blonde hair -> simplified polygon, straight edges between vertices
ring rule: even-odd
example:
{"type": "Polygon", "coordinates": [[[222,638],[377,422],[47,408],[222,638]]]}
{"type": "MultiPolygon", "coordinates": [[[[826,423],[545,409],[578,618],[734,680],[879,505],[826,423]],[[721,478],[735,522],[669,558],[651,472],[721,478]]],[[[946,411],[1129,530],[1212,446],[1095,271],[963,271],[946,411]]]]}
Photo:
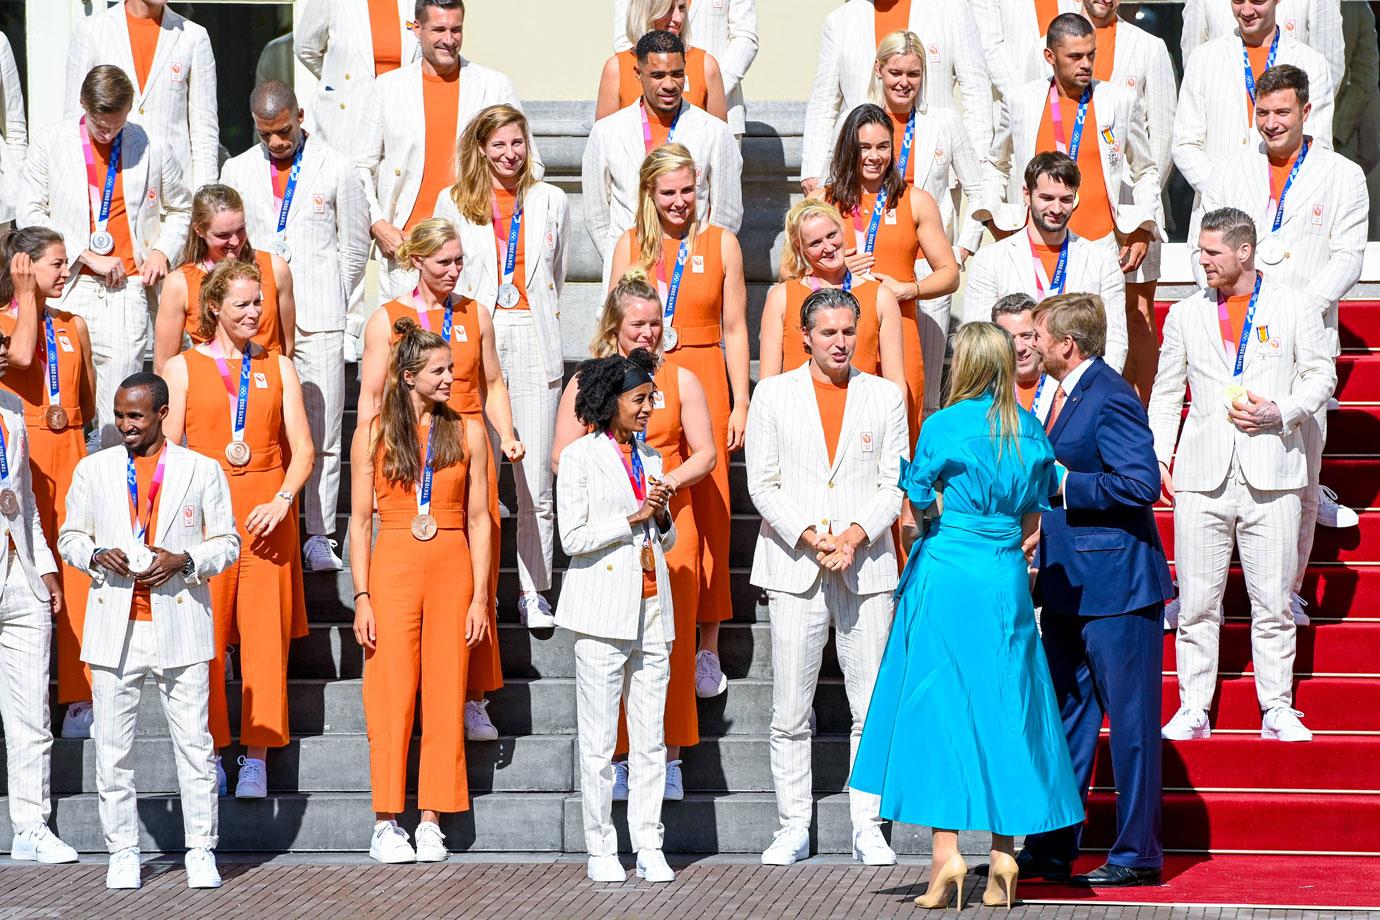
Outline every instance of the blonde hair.
{"type": "Polygon", "coordinates": [[[913,55],[920,61],[921,81],[916,96],[916,107],[920,108],[927,77],[926,50],[920,38],[914,32],[899,30],[886,35],[878,45],[873,74],[870,81],[869,100],[886,109],[884,92],[879,72],[886,62],[895,56],[913,55]]]}
{"type": "MultiPolygon", "coordinates": [[[[674,6],[680,0],[630,0],[625,24],[626,34],[629,41],[635,48],[640,38],[648,32],[655,30],[656,19],[669,15],[674,6]]],[[[688,51],[691,44],[689,9],[687,7],[686,18],[678,34],[688,51]]]]}
{"type": "Polygon", "coordinates": [[[1047,298],[1035,306],[1032,312],[1032,320],[1038,324],[1045,316],[1050,336],[1056,340],[1071,336],[1084,358],[1101,357],[1105,352],[1106,330],[1107,323],[1104,303],[1098,295],[1086,293],[1068,293],[1047,298]]]}
{"type": "Polygon", "coordinates": [[[516,200],[521,203],[530,189],[537,182],[531,156],[531,139],[528,122],[523,114],[510,104],[496,104],[483,109],[472,119],[459,138],[456,150],[456,180],[449,193],[461,216],[470,223],[481,226],[491,224],[492,218],[493,181],[488,159],[481,150],[497,130],[512,124],[519,124],[527,151],[515,191],[516,200]]]}
{"type": "MultiPolygon", "coordinates": [[[[437,350],[451,351],[449,343],[438,334],[422,328],[410,318],[404,317],[394,322],[393,331],[397,338],[390,351],[388,373],[377,426],[373,431],[372,450],[377,454],[382,446],[382,471],[386,480],[392,483],[419,482],[423,469],[422,447],[417,431],[406,373],[416,374],[424,369],[430,355],[437,350]]],[[[443,401],[437,401],[432,409],[433,445],[433,469],[438,470],[463,462],[465,458],[464,420],[443,401]]]]}
{"type": "MultiPolygon", "coordinates": [[[[590,344],[590,352],[593,358],[602,358],[620,354],[618,343],[619,332],[626,316],[627,301],[636,300],[649,301],[661,306],[660,296],[656,288],[649,280],[646,272],[638,267],[627,271],[607,295],[596,325],[596,329],[590,344]]],[[[655,352],[659,362],[663,350],[663,342],[659,340],[655,352]]]]}
{"type": "Polygon", "coordinates": [[[1013,340],[1009,333],[999,325],[988,322],[973,322],[962,325],[955,336],[949,392],[945,407],[989,395],[994,399],[988,417],[998,459],[1009,443],[1020,454],[1018,436],[1020,432],[1019,410],[1015,392],[1015,352],[1013,340]]]}
{"type": "Polygon", "coordinates": [[[781,259],[782,276],[787,279],[798,279],[809,275],[813,270],[804,254],[804,248],[800,239],[804,223],[812,218],[821,217],[834,221],[846,235],[847,227],[841,214],[833,205],[818,199],[805,198],[793,205],[787,213],[784,226],[785,237],[781,259]]]}
{"type": "MultiPolygon", "coordinates": [[[[636,256],[636,264],[649,272],[661,259],[663,250],[662,243],[664,236],[654,198],[655,184],[658,179],[681,169],[688,168],[694,181],[695,162],[687,148],[678,143],[671,143],[655,149],[645,157],[639,171],[639,186],[635,230],[640,248],[636,256]]],[[[697,213],[691,217],[685,238],[692,249],[698,222],[697,213]]]]}
{"type": "Polygon", "coordinates": [[[397,250],[395,261],[401,265],[410,265],[412,258],[427,258],[435,254],[448,242],[459,240],[458,232],[450,222],[442,218],[429,218],[416,225],[397,250]]]}
{"type": "Polygon", "coordinates": [[[205,340],[211,340],[215,335],[218,323],[219,308],[229,293],[230,286],[236,281],[249,280],[262,286],[262,276],[256,264],[228,259],[217,264],[204,280],[200,289],[198,323],[198,335],[205,340]]]}
{"type": "MultiPolygon", "coordinates": [[[[184,247],[181,261],[185,264],[198,265],[208,258],[209,248],[201,234],[205,232],[214,218],[221,213],[228,211],[244,214],[245,209],[241,196],[234,187],[212,182],[199,188],[194,195],[191,210],[190,229],[184,247]]],[[[251,263],[255,261],[254,250],[247,240],[245,246],[238,257],[240,261],[251,263]]]]}

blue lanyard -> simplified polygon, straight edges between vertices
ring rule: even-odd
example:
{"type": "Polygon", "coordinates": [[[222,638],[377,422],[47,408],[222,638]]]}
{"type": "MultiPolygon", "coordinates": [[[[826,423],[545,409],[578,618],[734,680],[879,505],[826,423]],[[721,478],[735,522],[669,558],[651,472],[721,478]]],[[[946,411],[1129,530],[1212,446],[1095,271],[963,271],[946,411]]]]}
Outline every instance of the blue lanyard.
{"type": "MultiPolygon", "coordinates": [[[[3,425],[0,425],[0,483],[8,486],[10,475],[7,454],[7,445],[3,425]]],[[[132,464],[131,467],[131,476],[133,469],[132,464]]]]}
{"type": "Polygon", "coordinates": [[[448,295],[445,302],[441,335],[448,344],[451,340],[453,327],[453,310],[452,297],[448,295]]]}
{"type": "MultiPolygon", "coordinates": [[[[1242,44],[1242,51],[1246,89],[1253,105],[1256,99],[1256,86],[1255,77],[1252,71],[1248,52],[1243,39],[1242,44]]],[[[1279,41],[1280,31],[1277,26],[1271,43],[1267,58],[1266,70],[1274,66],[1279,41]]]]}
{"type": "Polygon", "coordinates": [[[292,202],[295,195],[295,190],[300,173],[302,160],[306,142],[306,137],[304,136],[295,155],[293,164],[290,170],[288,182],[285,188],[277,223],[277,232],[280,236],[285,230],[292,202]]]}
{"type": "Polygon", "coordinates": [[[502,283],[511,283],[515,272],[515,263],[523,212],[522,204],[518,203],[515,207],[509,230],[503,267],[502,283]]]}
{"type": "Polygon", "coordinates": [[[120,169],[123,131],[112,142],[110,158],[108,165],[97,222],[97,230],[104,230],[108,223],[116,180],[120,169]]]}
{"type": "Polygon", "coordinates": [[[433,415],[428,435],[426,457],[420,486],[418,492],[418,514],[429,514],[433,479],[434,457],[434,436],[437,418],[433,415]]]}
{"type": "Polygon", "coordinates": [[[677,305],[679,288],[681,284],[684,269],[688,256],[688,244],[689,240],[688,236],[681,241],[673,273],[667,288],[666,301],[664,309],[664,325],[672,325],[677,305]]]}
{"type": "Polygon", "coordinates": [[[1050,295],[1062,294],[1064,289],[1069,253],[1069,237],[1066,235],[1062,245],[1054,273],[1050,280],[1050,295]]]}
{"type": "Polygon", "coordinates": [[[1233,378],[1238,378],[1242,376],[1244,367],[1244,359],[1252,328],[1263,276],[1257,273],[1254,289],[1243,322],[1242,331],[1237,348],[1233,372],[1233,378]]]}
{"type": "Polygon", "coordinates": [[[1047,375],[1042,373],[1039,379],[1032,402],[1032,412],[1037,411],[1041,395],[1047,379],[1047,375]]]}
{"type": "Polygon", "coordinates": [[[1305,141],[1295,162],[1280,192],[1272,224],[1272,233],[1280,230],[1284,218],[1285,208],[1285,198],[1302,166],[1311,145],[1305,141]]]}
{"type": "MultiPolygon", "coordinates": [[[[901,148],[897,158],[897,167],[903,180],[905,179],[909,161],[914,133],[916,114],[914,108],[908,119],[901,148]]],[[[870,244],[867,251],[871,251],[870,244]]]]}
{"type": "Polygon", "coordinates": [[[50,405],[58,405],[60,390],[58,359],[58,354],[53,323],[50,315],[45,312],[45,329],[48,393],[50,405]]]}
{"type": "Polygon", "coordinates": [[[246,425],[247,407],[251,369],[251,343],[246,343],[241,365],[241,370],[233,426],[233,440],[238,441],[243,441],[243,435],[246,425]]]}
{"type": "Polygon", "coordinates": [[[631,476],[634,486],[634,493],[639,501],[644,500],[646,495],[645,470],[638,446],[635,442],[630,453],[631,476]]]}
{"type": "Polygon", "coordinates": [[[1092,92],[1091,84],[1083,93],[1080,98],[1072,135],[1069,140],[1068,149],[1068,156],[1076,162],[1081,145],[1081,137],[1084,129],[1087,111],[1092,92]]]}
{"type": "Polygon", "coordinates": [[[853,285],[853,277],[851,271],[846,271],[842,286],[842,290],[850,293],[853,285]]]}

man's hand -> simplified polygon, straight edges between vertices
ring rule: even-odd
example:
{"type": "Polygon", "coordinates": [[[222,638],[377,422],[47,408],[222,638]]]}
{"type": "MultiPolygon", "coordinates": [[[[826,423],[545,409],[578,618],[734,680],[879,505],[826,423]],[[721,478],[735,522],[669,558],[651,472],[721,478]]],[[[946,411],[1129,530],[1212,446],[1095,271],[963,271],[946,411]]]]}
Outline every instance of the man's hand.
{"type": "Polygon", "coordinates": [[[174,574],[179,574],[188,557],[186,553],[174,553],[158,547],[150,547],[154,555],[154,563],[147,571],[134,577],[138,582],[151,588],[161,586],[172,578],[174,574]]]}
{"type": "Polygon", "coordinates": [[[1041,529],[1038,525],[1033,532],[1022,541],[1022,551],[1028,564],[1032,561],[1035,553],[1038,548],[1042,533],[1041,529]]]}
{"type": "Polygon", "coordinates": [[[401,230],[387,221],[378,220],[371,227],[371,235],[375,240],[382,255],[391,261],[395,259],[397,251],[406,237],[401,230]]]}
{"type": "Polygon", "coordinates": [[[1228,416],[1232,423],[1241,431],[1248,434],[1280,432],[1283,428],[1281,411],[1276,403],[1248,391],[1245,404],[1237,400],[1228,409],[1228,416]]]}
{"type": "Polygon", "coordinates": [[[958,252],[958,262],[960,269],[966,267],[966,262],[971,258],[974,253],[965,247],[959,247],[958,252]]]}
{"type": "Polygon", "coordinates": [[[89,249],[82,253],[80,260],[96,274],[100,277],[105,286],[110,289],[121,289],[127,280],[123,261],[117,256],[102,256],[89,249]]]}
{"type": "Polygon", "coordinates": [[[116,548],[102,550],[94,555],[93,559],[94,563],[121,577],[134,578],[128,567],[128,558],[123,550],[116,548]]]}
{"type": "Polygon", "coordinates": [[[853,563],[857,549],[866,541],[867,535],[858,525],[853,524],[843,533],[833,537],[828,547],[817,546],[817,562],[827,571],[842,572],[849,568],[853,563]]]}
{"type": "Polygon", "coordinates": [[[512,463],[520,462],[525,456],[525,447],[522,442],[515,437],[503,439],[500,446],[500,452],[512,463]]]}
{"type": "Polygon", "coordinates": [[[50,593],[50,609],[55,616],[60,615],[64,607],[64,598],[61,581],[56,573],[49,573],[40,577],[50,593]]]}
{"type": "Polygon", "coordinates": [[[164,253],[154,250],[139,268],[142,282],[145,287],[152,287],[165,278],[168,272],[168,259],[164,253]]]}
{"type": "Polygon", "coordinates": [[[1167,504],[1174,504],[1176,491],[1168,465],[1162,462],[1159,465],[1162,490],[1162,494],[1167,504]]]}
{"type": "Polygon", "coordinates": [[[1132,272],[1138,269],[1146,256],[1151,238],[1150,233],[1143,228],[1139,228],[1123,238],[1122,234],[1117,234],[1119,245],[1118,261],[1123,273],[1132,272]]]}

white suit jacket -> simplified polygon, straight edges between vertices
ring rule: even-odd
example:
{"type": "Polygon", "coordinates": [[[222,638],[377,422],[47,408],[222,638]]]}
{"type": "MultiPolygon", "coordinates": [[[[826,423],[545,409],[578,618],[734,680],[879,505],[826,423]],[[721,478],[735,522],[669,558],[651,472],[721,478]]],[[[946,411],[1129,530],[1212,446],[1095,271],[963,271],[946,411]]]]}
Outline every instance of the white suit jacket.
{"type": "Polygon", "coordinates": [[[1213,491],[1226,479],[1234,453],[1250,486],[1263,490],[1302,489],[1307,483],[1305,444],[1298,424],[1321,408],[1333,391],[1337,376],[1318,312],[1297,307],[1304,294],[1272,281],[1267,275],[1262,285],[1240,385],[1280,406],[1283,431],[1250,435],[1240,431],[1227,419],[1223,388],[1232,383],[1235,347],[1229,352],[1222,339],[1215,290],[1202,290],[1172,306],[1165,322],[1159,363],[1148,411],[1157,458],[1167,464],[1179,449],[1173,475],[1175,488],[1194,492],[1213,491]],[[1187,418],[1180,429],[1186,382],[1194,394],[1187,418]]]}
{"type": "Polygon", "coordinates": [[[916,186],[928,192],[935,200],[950,226],[945,228],[957,244],[972,253],[980,247],[985,229],[979,218],[989,213],[985,200],[985,154],[980,157],[973,147],[962,117],[956,110],[936,106],[917,112],[911,156],[915,165],[914,176],[916,186]],[[948,207],[953,198],[950,190],[956,183],[967,197],[967,215],[962,220],[948,207]]]}
{"type": "MultiPolygon", "coordinates": [[[[121,163],[123,193],[135,257],[141,263],[154,249],[166,255],[170,265],[178,265],[188,231],[192,196],[176,160],[167,146],[151,141],[142,126],[129,122],[123,132],[121,163]]],[[[67,242],[67,254],[72,265],[87,247],[94,217],[77,117],[70,117],[41,129],[34,137],[27,160],[24,187],[17,220],[18,227],[41,225],[59,231],[67,242]]],[[[80,274],[73,269],[72,281],[80,274]]]]}
{"type": "MultiPolygon", "coordinates": [[[[1195,49],[1186,63],[1173,135],[1173,160],[1200,198],[1215,166],[1260,139],[1248,110],[1242,56],[1242,44],[1237,31],[1211,40],[1195,49]]],[[[1332,113],[1334,89],[1325,59],[1312,49],[1282,33],[1275,63],[1297,65],[1309,77],[1312,111],[1304,130],[1326,148],[1332,145],[1332,113]]]]}
{"type": "MultiPolygon", "coordinates": [[[[177,575],[150,592],[160,668],[184,667],[214,658],[213,624],[208,580],[237,561],[240,550],[227,479],[216,461],[168,442],[165,475],[150,544],[173,553],[189,553],[196,566],[192,576],[177,575]]],[[[121,444],[82,458],[75,469],[66,504],[66,519],[59,533],[59,551],[69,564],[91,575],[81,657],[88,664],[111,668],[120,666],[133,595],[133,582],[91,562],[97,548],[127,548],[134,545],[126,480],[128,451],[121,444]]]]}
{"type": "Polygon", "coordinates": [[[0,149],[0,198],[0,223],[13,220],[16,215],[15,203],[20,195],[27,148],[27,128],[23,95],[15,58],[9,40],[0,33],[0,129],[3,133],[3,145],[0,149]]]}
{"type": "MultiPolygon", "coordinates": [[[[382,220],[398,225],[406,220],[417,205],[426,147],[421,61],[416,62],[382,76],[371,85],[360,127],[356,163],[369,207],[369,224],[382,220]]],[[[461,57],[457,139],[476,114],[490,105],[505,103],[523,110],[509,77],[461,57]]],[[[528,152],[537,165],[541,163],[534,144],[528,152]]],[[[429,213],[433,202],[419,203],[429,213]]]]}
{"type": "MultiPolygon", "coordinates": [[[[869,0],[852,0],[829,13],[823,24],[817,70],[806,111],[802,155],[802,178],[827,179],[835,141],[843,122],[854,108],[868,101],[876,57],[875,8],[869,0]]],[[[973,149],[983,156],[991,137],[990,90],[977,31],[967,4],[958,0],[912,0],[909,27],[927,47],[923,103],[931,108],[957,109],[962,95],[963,125],[973,149]]]]}
{"type": "MultiPolygon", "coordinates": [[[[1304,296],[1298,306],[1309,305],[1324,321],[1331,356],[1340,353],[1337,325],[1338,302],[1360,278],[1366,243],[1370,204],[1365,178],[1359,166],[1334,151],[1315,145],[1309,151],[1286,198],[1284,219],[1278,235],[1285,248],[1284,259],[1276,265],[1257,264],[1273,281],[1297,290],[1304,296]]],[[[1254,219],[1260,240],[1268,235],[1273,221],[1267,218],[1270,194],[1268,160],[1262,142],[1230,158],[1218,166],[1204,198],[1204,212],[1228,205],[1244,211],[1254,219]]],[[[1195,222],[1188,237],[1197,267],[1197,227],[1195,222]]]]}
{"type": "MultiPolygon", "coordinates": [[[[998,97],[1013,92],[1034,75],[1029,69],[1032,56],[1044,43],[1032,0],[971,0],[972,16],[978,28],[990,78],[998,97]]],[[[1081,12],[1080,0],[1059,0],[1059,13],[1081,12]]]]}
{"type": "MultiPolygon", "coordinates": [[[[313,134],[307,138],[298,183],[288,217],[285,239],[292,251],[291,270],[297,304],[296,327],[306,332],[344,331],[349,293],[363,276],[369,253],[369,217],[363,187],[352,162],[313,134]]],[[[266,250],[277,235],[278,208],[273,196],[270,159],[263,144],[257,144],[224,164],[220,181],[237,189],[245,203],[248,234],[256,247],[266,250]]]]}
{"type": "Polygon", "coordinates": [[[818,533],[841,534],[856,522],[868,535],[843,577],[848,589],[860,595],[893,590],[898,582],[896,550],[890,528],[900,514],[902,494],[898,484],[900,459],[909,457],[904,394],[889,380],[852,370],[835,459],[829,460],[809,362],[798,368],[759,382],[750,408],[745,455],[750,495],[762,518],[754,552],[750,583],[761,588],[799,594],[809,590],[822,573],[813,551],[798,538],[812,525],[818,533]]]}
{"type": "MultiPolygon", "coordinates": [[[[744,98],[741,83],[756,56],[759,45],[757,31],[756,0],[707,0],[691,5],[689,13],[691,44],[706,51],[718,61],[729,106],[728,123],[731,130],[740,136],[745,130],[744,98]]],[[[630,0],[613,0],[613,48],[617,52],[632,48],[625,29],[630,0]]]]}
{"type": "MultiPolygon", "coordinates": [[[[352,158],[357,152],[364,101],[375,79],[374,51],[368,0],[302,0],[298,3],[293,32],[293,49],[297,58],[320,81],[308,108],[308,129],[341,152],[352,158]]],[[[420,49],[414,32],[406,26],[412,21],[415,7],[413,0],[397,0],[402,64],[406,65],[416,60],[420,49]]]]}
{"type": "MultiPolygon", "coordinates": [[[[586,228],[603,260],[607,276],[614,244],[623,232],[633,227],[638,193],[638,173],[646,155],[641,118],[641,99],[593,123],[583,154],[581,179],[586,228]]],[[[672,140],[687,147],[696,164],[697,207],[700,220],[738,233],[743,215],[741,179],[743,163],[736,139],[725,123],[697,107],[684,103],[672,140]]]]}
{"type": "Polygon", "coordinates": [[[58,573],[58,567],[43,533],[35,502],[29,458],[28,439],[21,400],[8,390],[0,393],[0,414],[5,426],[5,454],[10,476],[5,486],[15,492],[19,500],[19,512],[13,520],[0,516],[0,564],[4,561],[9,541],[13,541],[20,565],[30,588],[38,600],[45,603],[50,599],[50,593],[41,576],[58,573]]]}
{"type": "MultiPolygon", "coordinates": [[[[1284,34],[1308,45],[1321,54],[1327,60],[1334,87],[1340,83],[1344,72],[1344,50],[1341,6],[1351,4],[1354,0],[1280,0],[1276,13],[1276,20],[1284,34]]],[[[1185,0],[1182,13],[1183,25],[1181,40],[1182,57],[1185,62],[1199,45],[1221,36],[1233,34],[1238,26],[1232,13],[1230,0],[1185,0]]]]}
{"type": "MultiPolygon", "coordinates": [[[[1041,297],[1027,231],[1023,228],[1005,239],[985,246],[974,256],[968,267],[968,280],[964,298],[963,323],[978,321],[990,322],[992,305],[1006,294],[1025,292],[1037,300],[1041,297]]],[[[1113,249],[1069,233],[1069,255],[1064,293],[1096,293],[1102,298],[1106,311],[1107,326],[1104,361],[1119,373],[1125,364],[1128,342],[1124,308],[1125,296],[1124,278],[1113,249]]]]}
{"type": "MultiPolygon", "coordinates": [[[[1100,155],[1104,182],[1117,229],[1125,235],[1143,227],[1156,238],[1164,239],[1159,225],[1161,181],[1149,145],[1145,115],[1134,94],[1116,84],[1094,81],[1090,106],[1098,132],[1084,131],[1081,144],[1096,143],[1100,155]]],[[[1025,209],[1022,202],[1023,174],[1026,166],[1036,154],[1040,126],[1048,110],[1049,79],[1033,79],[1003,99],[998,108],[999,118],[989,162],[989,182],[985,196],[988,202],[1006,201],[1005,215],[997,222],[1007,230],[1025,224],[1025,209]]]]}
{"type": "Polygon", "coordinates": [[[155,141],[165,143],[186,174],[193,189],[216,180],[219,161],[219,125],[215,63],[207,30],[168,8],[163,12],[160,34],[147,85],[140,91],[135,72],[125,10],[122,2],[77,24],[70,42],[67,62],[66,113],[80,115],[79,88],[91,69],[100,64],[113,64],[125,71],[135,86],[136,96],[130,120],[143,126],[155,141]]]}
{"type": "MultiPolygon", "coordinates": [[[[562,546],[570,558],[555,613],[557,625],[578,633],[614,640],[632,640],[638,637],[643,582],[639,551],[645,540],[642,528],[633,528],[626,519],[641,507],[634,495],[616,445],[603,433],[590,433],[567,446],[560,455],[561,469],[556,483],[558,523],[562,546]]],[[[668,640],[675,639],[669,574],[663,553],[674,545],[676,537],[674,522],[664,533],[654,520],[647,523],[655,560],[657,591],[661,606],[662,627],[668,640]]],[[[648,477],[662,477],[662,461],[658,452],[639,440],[635,442],[648,477]]]]}
{"type": "MultiPolygon", "coordinates": [[[[552,184],[540,182],[527,191],[523,204],[522,232],[526,292],[547,380],[556,381],[563,377],[564,367],[561,346],[559,299],[564,288],[570,234],[568,201],[564,192],[552,184]]],[[[499,280],[499,245],[492,224],[476,225],[462,218],[447,188],[440,194],[435,204],[434,215],[450,221],[459,232],[465,259],[456,290],[488,308],[491,315],[495,314],[499,280]]]]}

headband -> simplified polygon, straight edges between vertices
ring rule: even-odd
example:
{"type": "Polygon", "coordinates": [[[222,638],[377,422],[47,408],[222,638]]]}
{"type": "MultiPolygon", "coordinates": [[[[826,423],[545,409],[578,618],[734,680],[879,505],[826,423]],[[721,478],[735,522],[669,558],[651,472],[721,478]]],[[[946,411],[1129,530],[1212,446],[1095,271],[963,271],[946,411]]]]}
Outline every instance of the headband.
{"type": "Polygon", "coordinates": [[[653,376],[640,366],[630,361],[625,361],[623,379],[619,391],[620,395],[643,385],[655,383],[653,376]]]}

